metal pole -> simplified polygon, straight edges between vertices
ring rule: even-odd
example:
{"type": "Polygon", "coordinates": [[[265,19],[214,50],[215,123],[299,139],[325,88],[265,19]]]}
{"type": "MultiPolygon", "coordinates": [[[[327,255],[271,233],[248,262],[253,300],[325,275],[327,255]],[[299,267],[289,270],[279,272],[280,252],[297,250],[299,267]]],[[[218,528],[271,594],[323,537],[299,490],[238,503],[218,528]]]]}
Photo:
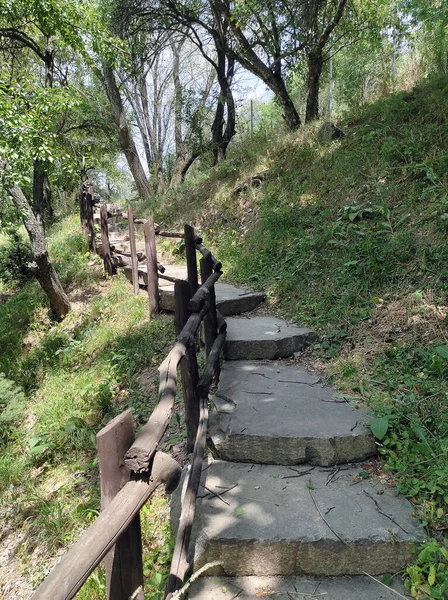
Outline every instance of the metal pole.
{"type": "Polygon", "coordinates": [[[250,102],[250,134],[252,138],[253,132],[253,99],[251,99],[250,102]]]}

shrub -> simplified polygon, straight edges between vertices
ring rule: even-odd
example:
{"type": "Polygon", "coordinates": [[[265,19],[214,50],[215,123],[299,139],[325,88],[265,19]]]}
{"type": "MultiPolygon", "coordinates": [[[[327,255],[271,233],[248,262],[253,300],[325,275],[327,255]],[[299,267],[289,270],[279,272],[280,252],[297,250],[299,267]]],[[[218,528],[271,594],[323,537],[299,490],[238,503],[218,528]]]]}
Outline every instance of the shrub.
{"type": "Polygon", "coordinates": [[[32,262],[31,249],[29,245],[23,242],[17,233],[10,234],[11,240],[6,246],[0,248],[0,277],[8,286],[15,287],[19,287],[34,277],[28,264],[32,262]]]}

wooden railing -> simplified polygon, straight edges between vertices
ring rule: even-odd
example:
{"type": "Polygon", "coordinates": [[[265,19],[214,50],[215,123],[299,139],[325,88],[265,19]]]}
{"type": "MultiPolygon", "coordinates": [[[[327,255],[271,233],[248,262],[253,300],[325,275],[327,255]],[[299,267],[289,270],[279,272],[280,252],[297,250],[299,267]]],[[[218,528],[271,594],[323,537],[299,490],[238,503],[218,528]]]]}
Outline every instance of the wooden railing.
{"type": "MultiPolygon", "coordinates": [[[[139,511],[159,485],[163,485],[168,493],[176,488],[180,480],[181,470],[177,462],[158,448],[172,416],[176,394],[178,366],[180,366],[184,402],[188,449],[193,453],[186,491],[182,504],[181,514],[169,576],[166,600],[170,599],[175,591],[181,589],[188,567],[187,558],[205,448],[208,417],[208,396],[211,384],[219,379],[221,353],[226,337],[226,322],[217,310],[214,287],[222,272],[222,266],[195,235],[192,227],[185,224],[184,233],[164,232],[149,219],[144,222],[147,261],[151,263],[151,275],[148,267],[148,287],[153,286],[149,296],[157,301],[151,308],[151,315],[158,311],[158,294],[157,279],[163,275],[158,267],[155,240],[155,234],[184,238],[186,250],[188,281],[173,278],[175,286],[175,323],[177,339],[172,349],[159,367],[160,379],[157,406],[146,423],[135,438],[132,415],[129,409],[114,419],[96,435],[100,470],[101,500],[102,512],[93,524],[59,562],[33,595],[32,600],[68,600],[74,596],[101,561],[105,561],[108,600],[144,599],[143,582],[142,548],[139,511]],[[196,349],[199,326],[203,322],[207,362],[203,373],[199,376],[196,349]],[[196,250],[201,253],[200,267],[202,286],[198,285],[196,250]]],[[[108,252],[107,217],[106,211],[106,227],[102,226],[102,251],[106,269],[111,263],[110,244],[108,252]]],[[[133,236],[134,218],[130,209],[128,215],[130,240],[133,236]]],[[[138,285],[138,272],[133,269],[133,286],[138,285]]],[[[131,244],[131,260],[135,260],[135,244],[131,244]]]]}

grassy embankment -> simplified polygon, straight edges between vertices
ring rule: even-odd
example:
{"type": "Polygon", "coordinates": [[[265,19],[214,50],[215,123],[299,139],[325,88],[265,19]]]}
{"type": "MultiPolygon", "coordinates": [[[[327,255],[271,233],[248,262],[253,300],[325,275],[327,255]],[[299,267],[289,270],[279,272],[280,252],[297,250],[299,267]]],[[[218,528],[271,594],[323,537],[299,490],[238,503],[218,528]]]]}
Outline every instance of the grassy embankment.
{"type": "MultiPolygon", "coordinates": [[[[76,216],[54,225],[49,235],[50,252],[71,299],[73,310],[61,324],[50,323],[43,295],[35,282],[26,283],[14,297],[0,307],[0,371],[5,377],[0,376],[0,509],[1,513],[0,550],[6,559],[0,569],[0,589],[6,590],[4,598],[28,598],[32,587],[45,576],[47,569],[99,512],[99,486],[94,434],[114,416],[130,406],[138,424],[145,421],[156,398],[156,384],[148,391],[138,376],[145,369],[149,368],[155,384],[157,368],[175,337],[171,319],[165,316],[148,323],[147,294],[132,295],[130,285],[122,275],[107,281],[103,277],[101,260],[89,257],[76,216]]],[[[148,598],[157,598],[166,564],[170,557],[170,532],[166,521],[167,505],[164,497],[159,497],[152,506],[144,509],[143,528],[146,543],[145,564],[148,598]]],[[[104,597],[103,574],[98,570],[78,596],[90,600],[104,597]]]]}
{"type": "Polygon", "coordinates": [[[391,481],[415,504],[415,511],[429,531],[430,541],[419,549],[414,564],[407,569],[408,582],[414,597],[440,599],[448,593],[448,545],[443,536],[448,528],[448,336],[447,324],[448,258],[448,81],[441,79],[425,82],[410,92],[396,94],[340,121],[347,137],[334,143],[319,144],[314,140],[317,126],[307,127],[292,136],[280,131],[278,124],[262,123],[252,139],[237,141],[225,162],[210,170],[198,169],[178,193],[139,208],[141,214],[155,209],[157,221],[169,225],[192,221],[225,265],[227,278],[267,290],[272,307],[292,320],[316,328],[321,337],[310,357],[324,365],[328,378],[349,396],[355,396],[371,406],[377,417],[372,423],[384,461],[380,476],[391,481]],[[267,171],[262,185],[235,190],[260,171],[267,171]]]}

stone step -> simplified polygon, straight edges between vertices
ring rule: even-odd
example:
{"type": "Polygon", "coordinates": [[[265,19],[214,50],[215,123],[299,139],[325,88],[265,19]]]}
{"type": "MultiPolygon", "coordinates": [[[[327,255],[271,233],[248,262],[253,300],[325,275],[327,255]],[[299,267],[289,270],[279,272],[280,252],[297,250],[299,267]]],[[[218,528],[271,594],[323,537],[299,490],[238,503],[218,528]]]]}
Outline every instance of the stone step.
{"type": "Polygon", "coordinates": [[[227,318],[227,337],[224,349],[224,358],[231,360],[243,360],[272,359],[291,356],[298,351],[309,345],[317,339],[316,334],[308,328],[290,324],[280,318],[272,317],[253,317],[249,318],[227,318]]]}
{"type": "Polygon", "coordinates": [[[262,598],[281,600],[398,600],[397,592],[406,598],[412,598],[405,595],[404,588],[400,581],[393,581],[390,591],[379,583],[366,576],[312,579],[297,577],[242,577],[234,578],[222,576],[202,577],[195,581],[189,589],[188,600],[244,600],[254,600],[262,598]]]}
{"type": "MultiPolygon", "coordinates": [[[[227,283],[217,282],[216,289],[217,307],[224,316],[239,314],[253,310],[263,302],[265,298],[265,293],[254,291],[241,287],[237,287],[227,283]]],[[[159,284],[161,295],[161,308],[168,311],[174,311],[174,284],[163,279],[159,279],[159,284]]],[[[187,279],[187,269],[183,266],[165,265],[166,269],[165,274],[181,279],[187,279]]],[[[145,264],[139,264],[139,284],[143,286],[147,286],[147,269],[145,264]]],[[[127,278],[132,282],[132,271],[130,267],[125,267],[124,271],[127,278]]]]}
{"type": "MultiPolygon", "coordinates": [[[[129,241],[125,241],[121,239],[110,239],[110,245],[114,247],[114,252],[117,253],[124,252],[131,253],[130,243],[129,241]]],[[[136,252],[141,252],[139,251],[145,252],[145,241],[136,241],[136,252]]],[[[146,264],[145,267],[146,269],[146,264]]]]}
{"type": "Polygon", "coordinates": [[[330,388],[319,385],[319,377],[296,367],[255,361],[226,361],[223,366],[218,389],[213,401],[214,407],[210,415],[210,434],[218,455],[226,460],[272,464],[294,465],[305,462],[315,465],[326,466],[362,460],[376,453],[376,445],[369,428],[364,425],[368,417],[364,409],[357,409],[341,398],[330,388]]]}
{"type": "MultiPolygon", "coordinates": [[[[407,500],[376,480],[366,480],[359,476],[360,467],[342,467],[331,470],[314,467],[293,467],[228,462],[216,460],[204,467],[202,485],[197,505],[194,529],[194,571],[212,561],[219,561],[225,574],[231,576],[331,576],[396,573],[410,562],[414,543],[424,540],[424,535],[412,513],[414,508],[407,500]]],[[[178,490],[173,496],[172,505],[173,526],[178,526],[180,494],[178,490]]],[[[219,567],[215,567],[208,575],[219,573],[219,567]]]]}

